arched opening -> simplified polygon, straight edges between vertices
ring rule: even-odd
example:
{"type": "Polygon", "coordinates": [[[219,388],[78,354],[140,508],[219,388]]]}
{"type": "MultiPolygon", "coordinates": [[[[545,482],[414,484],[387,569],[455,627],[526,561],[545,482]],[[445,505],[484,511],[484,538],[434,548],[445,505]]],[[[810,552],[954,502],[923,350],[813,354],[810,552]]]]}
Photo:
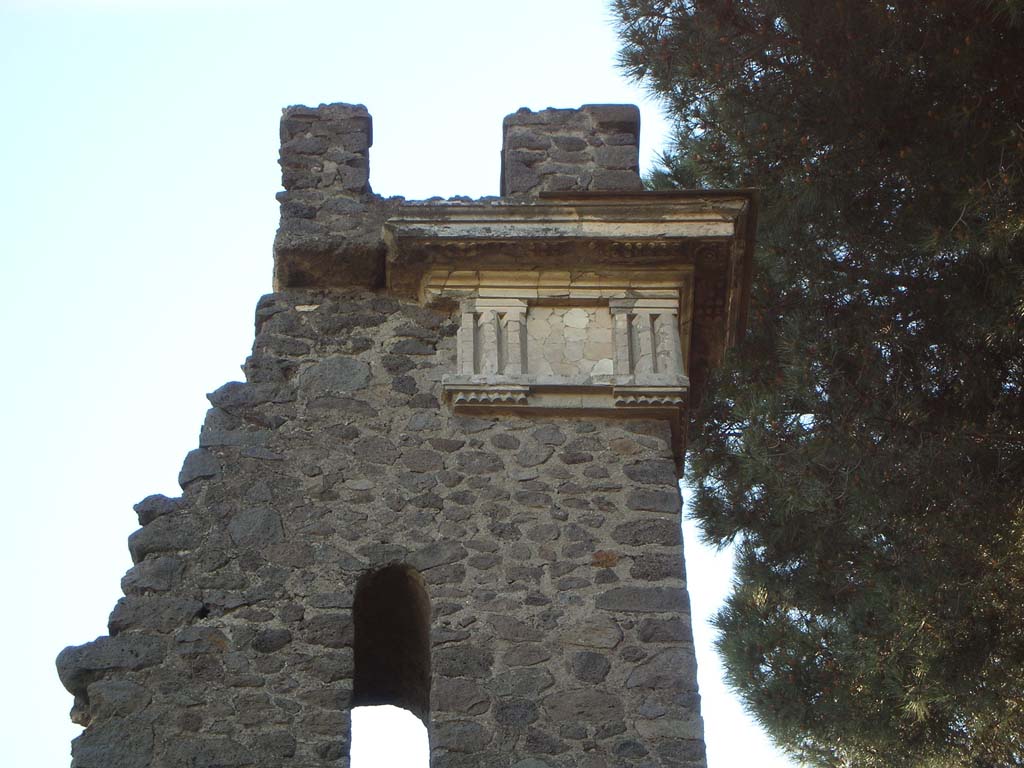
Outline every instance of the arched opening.
{"type": "Polygon", "coordinates": [[[374,761],[395,749],[396,741],[421,740],[422,760],[416,759],[416,764],[427,766],[429,757],[425,726],[429,715],[430,680],[430,603],[421,575],[412,566],[393,564],[363,575],[357,583],[353,605],[354,649],[352,765],[385,765],[374,761]],[[408,713],[422,721],[422,730],[417,738],[415,725],[408,713]],[[412,735],[399,737],[395,729],[412,735]],[[394,706],[408,712],[395,711],[394,706]]]}

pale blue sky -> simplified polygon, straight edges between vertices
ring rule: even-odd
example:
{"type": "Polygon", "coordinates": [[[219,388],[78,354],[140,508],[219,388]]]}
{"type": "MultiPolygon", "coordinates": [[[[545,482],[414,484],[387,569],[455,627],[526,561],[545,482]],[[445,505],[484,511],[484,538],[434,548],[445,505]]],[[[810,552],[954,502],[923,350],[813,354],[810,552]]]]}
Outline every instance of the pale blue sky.
{"type": "MultiPolygon", "coordinates": [[[[643,113],[642,161],[648,166],[667,130],[656,105],[620,77],[613,64],[616,45],[603,0],[383,2],[249,2],[222,0],[0,0],[0,169],[0,265],[4,289],[0,312],[4,335],[1,395],[6,406],[6,433],[0,447],[8,553],[2,562],[5,628],[1,640],[6,672],[0,764],[14,768],[68,766],[68,743],[80,730],[66,718],[72,701],[57,680],[52,661],[62,647],[101,635],[130,562],[125,539],[137,525],[131,505],[152,492],[175,494],[180,460],[196,445],[208,392],[235,378],[251,344],[253,311],[259,295],[269,292],[280,173],[276,163],[280,109],[288,103],[364,102],[375,119],[370,181],[377,193],[410,197],[497,194],[501,118],[519,107],[575,106],[590,102],[639,102],[643,113]]],[[[707,646],[708,630],[697,624],[710,768],[747,764],[782,767],[713,677],[717,663],[707,646]]],[[[721,598],[729,578],[727,557],[699,551],[690,536],[688,562],[694,609],[708,613],[721,598]]]]}

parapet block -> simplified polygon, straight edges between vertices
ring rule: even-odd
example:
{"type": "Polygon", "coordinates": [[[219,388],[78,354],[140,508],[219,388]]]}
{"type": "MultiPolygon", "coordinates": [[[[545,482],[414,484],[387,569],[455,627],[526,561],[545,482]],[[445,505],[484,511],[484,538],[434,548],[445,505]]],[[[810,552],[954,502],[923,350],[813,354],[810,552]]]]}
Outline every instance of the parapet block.
{"type": "Polygon", "coordinates": [[[643,186],[639,173],[639,151],[640,112],[634,105],[585,105],[577,109],[548,109],[536,112],[524,108],[506,117],[503,124],[501,196],[532,197],[547,192],[604,191],[627,192],[641,191],[643,186]]]}
{"type": "Polygon", "coordinates": [[[373,194],[369,181],[369,149],[372,144],[372,119],[364,106],[337,103],[316,107],[294,106],[284,109],[280,127],[281,139],[280,161],[284,190],[277,195],[281,208],[280,226],[275,241],[275,287],[356,284],[376,287],[383,281],[383,254],[380,233],[382,223],[394,205],[373,194]]]}

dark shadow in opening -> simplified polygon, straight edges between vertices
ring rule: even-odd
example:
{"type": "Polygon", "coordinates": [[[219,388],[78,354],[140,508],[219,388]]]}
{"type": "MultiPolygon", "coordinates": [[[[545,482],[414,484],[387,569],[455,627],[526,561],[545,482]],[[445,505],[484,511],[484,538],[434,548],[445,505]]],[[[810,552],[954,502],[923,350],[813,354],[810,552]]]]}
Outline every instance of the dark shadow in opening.
{"type": "Polygon", "coordinates": [[[394,705],[409,710],[426,724],[429,716],[430,676],[430,630],[431,608],[422,577],[414,568],[403,564],[393,564],[363,575],[357,583],[353,607],[354,630],[354,673],[352,706],[394,705]]]}

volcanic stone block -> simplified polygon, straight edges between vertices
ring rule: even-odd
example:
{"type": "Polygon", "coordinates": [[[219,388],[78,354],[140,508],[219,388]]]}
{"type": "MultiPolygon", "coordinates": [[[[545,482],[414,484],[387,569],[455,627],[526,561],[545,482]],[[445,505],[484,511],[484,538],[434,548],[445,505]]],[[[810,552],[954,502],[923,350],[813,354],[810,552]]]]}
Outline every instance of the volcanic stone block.
{"type": "Polygon", "coordinates": [[[501,194],[506,197],[536,196],[543,192],[561,192],[595,190],[640,191],[643,187],[639,174],[638,146],[640,117],[637,108],[630,105],[585,105],[578,109],[548,109],[537,112],[523,109],[506,117],[504,123],[501,194]]]}

